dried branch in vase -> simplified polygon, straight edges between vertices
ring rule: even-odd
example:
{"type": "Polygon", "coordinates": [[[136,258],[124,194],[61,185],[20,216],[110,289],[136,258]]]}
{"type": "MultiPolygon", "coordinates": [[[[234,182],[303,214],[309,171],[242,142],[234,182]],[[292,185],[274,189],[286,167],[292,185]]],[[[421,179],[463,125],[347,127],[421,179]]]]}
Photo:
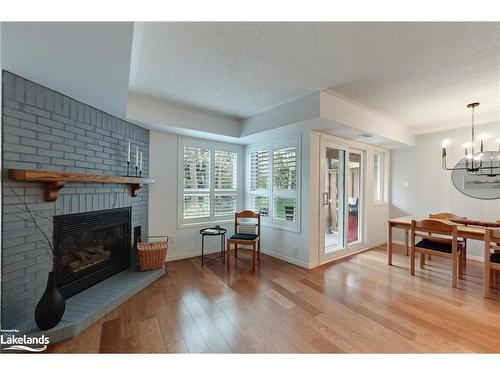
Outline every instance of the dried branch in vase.
{"type": "Polygon", "coordinates": [[[53,243],[51,239],[52,235],[51,230],[52,229],[46,230],[40,225],[40,218],[47,220],[52,223],[52,219],[48,217],[41,211],[35,212],[31,210],[25,198],[18,194],[13,187],[9,186],[11,191],[21,204],[22,208],[16,206],[20,211],[28,214],[29,219],[23,218],[23,220],[32,222],[43,237],[45,242],[47,243],[48,249],[46,246],[45,248],[47,255],[51,258],[53,270],[57,269],[56,268],[57,259],[54,255],[54,248],[53,243]]]}

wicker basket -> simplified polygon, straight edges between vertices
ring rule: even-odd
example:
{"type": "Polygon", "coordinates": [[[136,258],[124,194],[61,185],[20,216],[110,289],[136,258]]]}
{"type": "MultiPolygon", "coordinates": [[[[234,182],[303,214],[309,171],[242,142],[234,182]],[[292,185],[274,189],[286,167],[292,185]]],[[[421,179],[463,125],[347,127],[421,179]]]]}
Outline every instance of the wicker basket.
{"type": "Polygon", "coordinates": [[[152,242],[140,242],[141,240],[137,243],[137,253],[139,261],[140,271],[147,271],[151,270],[160,269],[164,266],[166,256],[168,248],[168,238],[164,241],[152,242]]]}

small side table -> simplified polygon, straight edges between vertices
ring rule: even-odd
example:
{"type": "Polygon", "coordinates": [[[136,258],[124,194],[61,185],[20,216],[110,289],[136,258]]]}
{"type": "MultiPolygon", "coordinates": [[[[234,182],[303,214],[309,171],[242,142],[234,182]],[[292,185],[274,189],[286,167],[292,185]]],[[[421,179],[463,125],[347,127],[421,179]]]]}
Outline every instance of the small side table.
{"type": "Polygon", "coordinates": [[[227,231],[225,228],[217,227],[213,228],[205,228],[200,230],[201,238],[201,248],[202,252],[201,256],[201,260],[202,268],[206,264],[212,263],[213,262],[217,262],[221,264],[225,264],[225,235],[227,231]],[[204,248],[205,236],[220,236],[220,249],[219,254],[215,257],[207,257],[207,262],[204,261],[205,256],[204,253],[204,248]]]}

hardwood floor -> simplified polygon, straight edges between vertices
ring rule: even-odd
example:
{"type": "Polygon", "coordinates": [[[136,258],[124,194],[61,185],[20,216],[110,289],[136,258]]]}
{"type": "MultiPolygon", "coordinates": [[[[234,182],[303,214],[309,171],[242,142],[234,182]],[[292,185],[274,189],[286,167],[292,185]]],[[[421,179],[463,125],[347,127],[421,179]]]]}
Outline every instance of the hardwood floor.
{"type": "Polygon", "coordinates": [[[248,353],[317,353],[486,352],[500,352],[500,291],[493,291],[494,300],[482,298],[482,263],[469,262],[464,280],[459,280],[458,289],[451,289],[449,264],[448,260],[433,259],[425,270],[417,270],[416,277],[410,277],[408,267],[409,258],[403,255],[402,249],[395,244],[394,267],[387,266],[385,248],[379,247],[338,262],[331,263],[312,270],[305,270],[276,259],[263,255],[255,273],[251,273],[251,252],[240,250],[237,264],[228,272],[221,265],[213,264],[201,269],[199,257],[166,263],[167,275],[116,309],[76,338],[50,346],[49,352],[90,353],[201,353],[206,352],[227,353],[231,352],[248,353]]]}

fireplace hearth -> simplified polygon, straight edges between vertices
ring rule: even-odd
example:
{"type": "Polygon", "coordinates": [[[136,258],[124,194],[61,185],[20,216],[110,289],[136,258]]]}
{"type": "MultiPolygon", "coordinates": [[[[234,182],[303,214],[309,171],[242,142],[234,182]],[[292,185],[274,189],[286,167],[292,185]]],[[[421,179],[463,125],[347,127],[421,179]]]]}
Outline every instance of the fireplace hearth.
{"type": "Polygon", "coordinates": [[[57,285],[64,297],[68,298],[125,269],[130,266],[130,259],[131,207],[115,209],[55,216],[54,221],[54,246],[57,268],[57,285]]]}

